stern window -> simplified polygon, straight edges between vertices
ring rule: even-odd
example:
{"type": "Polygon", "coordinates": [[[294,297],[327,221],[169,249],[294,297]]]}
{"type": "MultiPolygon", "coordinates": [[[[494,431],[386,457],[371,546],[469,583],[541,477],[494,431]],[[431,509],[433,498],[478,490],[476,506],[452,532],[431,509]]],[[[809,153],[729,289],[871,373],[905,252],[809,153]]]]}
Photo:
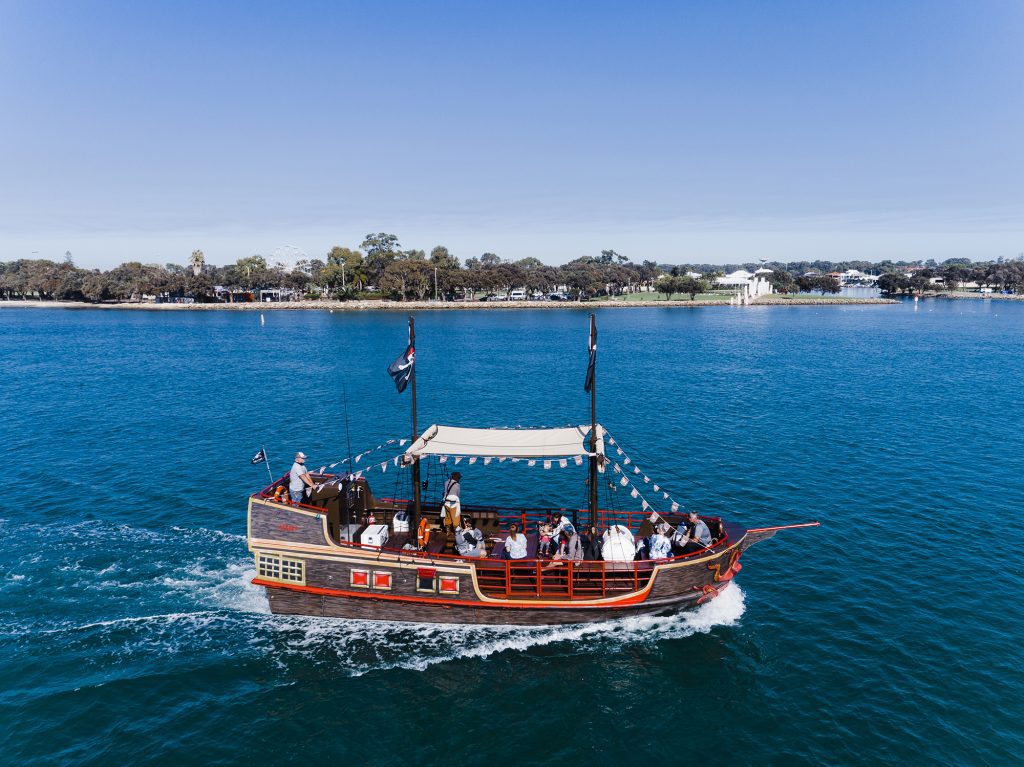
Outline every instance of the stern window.
{"type": "Polygon", "coordinates": [[[302,560],[291,559],[271,554],[259,553],[256,558],[257,572],[260,578],[292,583],[305,584],[304,564],[302,560]]]}

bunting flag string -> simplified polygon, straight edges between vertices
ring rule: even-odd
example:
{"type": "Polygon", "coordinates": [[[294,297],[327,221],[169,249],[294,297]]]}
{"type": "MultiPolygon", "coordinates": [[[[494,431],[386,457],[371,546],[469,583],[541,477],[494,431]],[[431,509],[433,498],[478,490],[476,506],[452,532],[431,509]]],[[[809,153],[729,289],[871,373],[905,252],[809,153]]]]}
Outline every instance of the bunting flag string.
{"type": "MultiPolygon", "coordinates": [[[[612,463],[612,471],[619,476],[618,485],[631,488],[631,497],[640,499],[644,511],[651,510],[655,515],[654,507],[633,483],[632,476],[642,479],[643,483],[652,487],[655,493],[660,493],[663,501],[668,502],[672,512],[675,513],[685,506],[672,497],[661,485],[654,483],[649,475],[644,474],[607,431],[604,438],[608,445],[614,446],[617,454],[622,457],[621,463],[612,463]]],[[[525,463],[530,467],[536,467],[540,463],[545,470],[551,470],[557,462],[557,468],[569,468],[569,457],[550,459],[532,459],[503,456],[457,456],[441,455],[436,456],[439,464],[446,464],[450,461],[456,465],[466,459],[467,465],[474,465],[482,458],[483,465],[488,466],[496,459],[500,462],[525,463]]],[[[347,463],[358,464],[365,457],[388,446],[397,444],[400,448],[412,441],[408,439],[391,439],[375,447],[350,458],[341,460],[321,468],[320,473],[347,463]]],[[[351,477],[359,479],[367,472],[375,469],[385,473],[390,462],[393,467],[405,468],[412,463],[402,459],[407,455],[403,452],[380,463],[364,465],[351,477]]],[[[575,466],[583,466],[585,454],[579,454],[570,457],[575,466]]]]}
{"type": "MultiPolygon", "coordinates": [[[[674,513],[685,506],[672,497],[660,484],[652,484],[651,478],[642,472],[640,468],[633,463],[631,458],[624,451],[621,445],[606,433],[606,440],[608,444],[615,445],[617,453],[623,457],[622,466],[615,464],[612,470],[623,475],[619,484],[623,486],[628,485],[635,488],[627,477],[631,473],[640,477],[644,483],[652,485],[654,492],[661,493],[663,500],[669,502],[671,510],[674,513]],[[624,467],[632,464],[632,472],[627,471],[624,467]]],[[[645,500],[641,494],[641,499],[645,500]]]]}
{"type": "Polygon", "coordinates": [[[321,473],[328,468],[333,469],[338,466],[347,463],[351,460],[353,464],[359,463],[361,459],[370,454],[381,450],[398,442],[399,446],[403,446],[410,440],[406,439],[400,440],[390,439],[385,442],[371,449],[365,451],[353,457],[340,460],[321,468],[321,473]]]}

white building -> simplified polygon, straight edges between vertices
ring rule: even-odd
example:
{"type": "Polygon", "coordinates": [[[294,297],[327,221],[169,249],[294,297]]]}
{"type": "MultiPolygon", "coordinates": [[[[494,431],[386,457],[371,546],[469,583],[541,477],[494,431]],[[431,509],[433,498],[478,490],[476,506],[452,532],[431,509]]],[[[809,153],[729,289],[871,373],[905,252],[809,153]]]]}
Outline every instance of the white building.
{"type": "Polygon", "coordinates": [[[752,273],[742,269],[716,279],[716,284],[720,287],[729,288],[735,290],[741,303],[747,303],[756,298],[773,293],[774,291],[769,280],[772,270],[763,267],[752,273]]]}

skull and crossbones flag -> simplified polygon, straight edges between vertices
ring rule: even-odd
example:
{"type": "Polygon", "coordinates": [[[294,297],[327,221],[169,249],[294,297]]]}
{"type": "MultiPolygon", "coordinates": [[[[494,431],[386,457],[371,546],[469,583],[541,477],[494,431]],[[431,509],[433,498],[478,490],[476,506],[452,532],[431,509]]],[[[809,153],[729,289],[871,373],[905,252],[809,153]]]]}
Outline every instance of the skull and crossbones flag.
{"type": "Polygon", "coordinates": [[[404,392],[413,373],[415,360],[415,354],[413,346],[409,345],[403,354],[398,357],[388,366],[387,371],[389,375],[393,378],[396,388],[399,393],[404,392]]]}

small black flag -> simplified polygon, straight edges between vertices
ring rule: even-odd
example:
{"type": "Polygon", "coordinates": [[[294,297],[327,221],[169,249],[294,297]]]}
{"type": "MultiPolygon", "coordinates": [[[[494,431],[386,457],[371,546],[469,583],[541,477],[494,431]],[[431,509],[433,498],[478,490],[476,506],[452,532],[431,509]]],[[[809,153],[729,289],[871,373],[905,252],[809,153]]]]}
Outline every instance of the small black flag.
{"type": "Polygon", "coordinates": [[[596,353],[597,349],[596,344],[590,349],[588,365],[585,378],[584,389],[585,393],[590,393],[594,384],[596,361],[596,353]]]}
{"type": "Polygon", "coordinates": [[[251,465],[256,465],[264,462],[268,459],[265,452],[265,448],[261,448],[261,449],[251,460],[251,465]]]}
{"type": "Polygon", "coordinates": [[[392,362],[387,369],[388,374],[393,378],[397,391],[400,393],[405,390],[413,372],[415,359],[415,354],[413,346],[409,345],[403,354],[392,362]]]}

